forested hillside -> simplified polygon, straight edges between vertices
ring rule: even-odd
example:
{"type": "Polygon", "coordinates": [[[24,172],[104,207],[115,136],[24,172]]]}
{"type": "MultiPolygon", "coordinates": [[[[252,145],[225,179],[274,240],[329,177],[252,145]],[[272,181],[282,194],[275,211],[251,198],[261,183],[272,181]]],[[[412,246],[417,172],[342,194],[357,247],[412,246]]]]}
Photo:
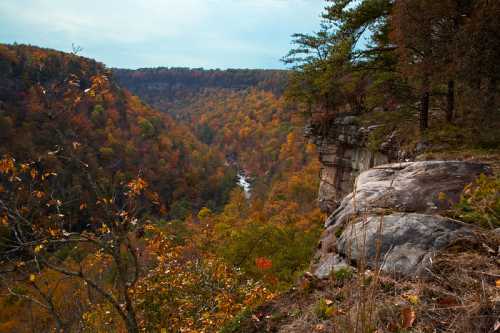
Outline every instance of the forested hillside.
{"type": "Polygon", "coordinates": [[[288,287],[309,262],[323,217],[315,205],[318,167],[314,149],[302,140],[303,118],[288,107],[279,93],[284,85],[272,86],[274,72],[264,75],[249,86],[235,83],[229,74],[228,84],[236,84],[233,88],[211,87],[193,91],[186,87],[178,91],[183,97],[174,109],[176,120],[167,112],[156,111],[116,84],[111,72],[99,63],[70,54],[28,46],[1,45],[2,82],[1,91],[1,150],[2,282],[4,312],[0,312],[1,332],[47,331],[52,326],[64,331],[98,329],[156,330],[168,326],[173,331],[215,331],[240,311],[271,296],[273,292],[288,287]],[[252,175],[252,199],[247,199],[241,189],[236,188],[236,165],[252,175]],[[68,293],[80,295],[76,304],[64,297],[68,293]],[[16,314],[29,310],[31,320],[27,322],[16,314]]]}
{"type": "MultiPolygon", "coordinates": [[[[165,234],[156,228],[166,221],[185,218],[197,213],[202,207],[221,208],[227,202],[230,190],[235,187],[236,171],[226,165],[224,155],[197,140],[188,127],[174,121],[170,116],[151,109],[134,96],[117,86],[110,72],[100,63],[74,55],[28,46],[0,45],[1,84],[0,89],[1,163],[0,205],[1,209],[2,292],[1,332],[44,331],[55,326],[67,331],[107,324],[115,316],[125,318],[122,324],[134,331],[137,327],[139,299],[130,300],[133,290],[146,282],[143,268],[161,267],[161,259],[153,260],[157,256],[181,256],[182,251],[169,244],[174,236],[182,243],[180,233],[165,234]],[[80,302],[71,302],[66,296],[71,293],[79,294],[80,302]],[[31,314],[29,323],[17,315],[29,310],[31,314]],[[99,304],[112,311],[102,318],[99,304]],[[112,307],[123,301],[127,308],[112,307]],[[91,286],[85,297],[85,286],[91,286]],[[128,274],[135,270],[135,278],[128,274]],[[143,240],[146,229],[149,236],[143,240]]],[[[179,325],[186,325],[181,315],[179,325]]],[[[197,262],[195,269],[204,264],[197,262]]]]}
{"type": "MultiPolygon", "coordinates": [[[[198,209],[211,200],[214,207],[223,203],[225,199],[223,186],[230,188],[234,177],[224,166],[220,155],[196,139],[187,127],[174,121],[169,115],[160,113],[146,106],[136,97],[118,87],[111,75],[102,65],[90,60],[58,52],[22,46],[2,46],[1,52],[2,81],[0,89],[1,104],[0,115],[2,142],[0,149],[2,155],[8,155],[22,162],[48,154],[54,162],[53,170],[84,194],[89,181],[70,180],[69,175],[89,173],[94,181],[101,180],[111,185],[137,175],[147,180],[161,197],[163,209],[177,216],[178,207],[185,205],[198,209]],[[207,172],[214,176],[210,180],[200,176],[207,172]],[[67,169],[68,163],[73,169],[67,169]],[[214,195],[220,193],[220,198],[214,195]]],[[[86,201],[74,197],[72,201],[86,201]]]]}
{"type": "Polygon", "coordinates": [[[288,72],[281,70],[254,70],[246,69],[212,70],[181,68],[146,68],[136,70],[114,69],[115,76],[120,83],[147,102],[161,110],[171,109],[189,103],[189,99],[206,90],[215,89],[245,90],[252,87],[261,90],[268,91],[278,94],[282,94],[286,85],[288,72]]]}
{"type": "Polygon", "coordinates": [[[160,110],[173,116],[178,121],[189,127],[199,140],[223,153],[228,163],[237,165],[241,171],[251,178],[251,200],[245,200],[241,192],[235,191],[222,213],[204,212],[209,225],[214,227],[209,236],[213,243],[211,250],[231,264],[242,269],[252,277],[266,280],[271,288],[283,288],[293,282],[295,277],[306,267],[312,253],[312,247],[317,238],[322,217],[316,204],[319,166],[315,148],[303,136],[305,121],[301,110],[286,102],[283,93],[289,73],[284,71],[239,70],[216,71],[158,68],[133,71],[115,70],[120,82],[160,110]],[[165,103],[174,89],[176,93],[175,103],[165,103]],[[268,268],[259,267],[258,262],[268,263],[268,268]]]}

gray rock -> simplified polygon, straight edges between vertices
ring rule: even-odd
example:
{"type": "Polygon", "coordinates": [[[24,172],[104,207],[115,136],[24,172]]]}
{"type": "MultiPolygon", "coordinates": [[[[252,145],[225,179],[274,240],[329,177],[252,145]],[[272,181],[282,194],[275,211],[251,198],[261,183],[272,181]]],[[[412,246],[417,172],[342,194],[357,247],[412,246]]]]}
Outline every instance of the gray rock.
{"type": "Polygon", "coordinates": [[[383,271],[406,275],[421,273],[425,267],[431,263],[431,259],[435,253],[460,238],[473,235],[472,230],[463,223],[436,215],[412,213],[396,213],[383,216],[372,215],[359,219],[363,220],[348,225],[337,242],[337,250],[355,262],[366,259],[369,267],[380,267],[383,271]]]}
{"type": "Polygon", "coordinates": [[[385,271],[408,275],[420,273],[429,265],[434,254],[459,238],[472,235],[470,227],[460,222],[449,219],[440,215],[457,201],[464,187],[481,174],[491,174],[491,169],[485,164],[457,161],[423,161],[381,165],[361,173],[356,180],[355,189],[343,199],[339,206],[328,218],[325,224],[326,229],[321,239],[318,254],[319,259],[315,267],[322,276],[326,276],[328,269],[335,267],[332,257],[348,258],[355,263],[365,258],[369,266],[379,266],[385,271]],[[335,234],[340,235],[338,240],[335,234]]]}
{"type": "Polygon", "coordinates": [[[349,218],[356,214],[362,214],[370,211],[385,209],[402,212],[438,213],[448,209],[452,203],[457,201],[464,187],[471,182],[482,173],[491,175],[491,170],[487,165],[478,163],[458,161],[424,161],[420,162],[408,162],[377,166],[360,174],[355,183],[356,190],[346,196],[342,201],[339,207],[327,218],[326,227],[334,224],[341,226],[345,224],[349,218]],[[440,199],[441,193],[445,195],[445,200],[440,199]]]}
{"type": "Polygon", "coordinates": [[[329,277],[332,273],[337,271],[343,268],[351,267],[347,262],[338,255],[328,254],[321,262],[321,264],[314,270],[314,274],[317,278],[321,279],[325,279],[329,277]]]}

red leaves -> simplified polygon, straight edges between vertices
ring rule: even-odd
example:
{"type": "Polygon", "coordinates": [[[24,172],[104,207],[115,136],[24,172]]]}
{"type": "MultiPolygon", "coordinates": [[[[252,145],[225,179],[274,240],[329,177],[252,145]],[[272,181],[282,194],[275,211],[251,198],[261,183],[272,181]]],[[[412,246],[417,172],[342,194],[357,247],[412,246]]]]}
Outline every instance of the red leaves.
{"type": "Polygon", "coordinates": [[[128,193],[133,196],[139,195],[148,185],[146,181],[143,179],[139,177],[139,178],[133,180],[128,183],[128,185],[127,185],[130,191],[128,193]]]}
{"type": "Polygon", "coordinates": [[[412,308],[408,307],[407,308],[403,308],[401,311],[402,321],[402,328],[405,329],[411,328],[416,319],[416,315],[414,310],[412,308]]]}
{"type": "Polygon", "coordinates": [[[258,257],[260,258],[256,258],[255,261],[256,266],[259,270],[266,271],[271,269],[272,267],[272,260],[264,257],[258,257]]]}

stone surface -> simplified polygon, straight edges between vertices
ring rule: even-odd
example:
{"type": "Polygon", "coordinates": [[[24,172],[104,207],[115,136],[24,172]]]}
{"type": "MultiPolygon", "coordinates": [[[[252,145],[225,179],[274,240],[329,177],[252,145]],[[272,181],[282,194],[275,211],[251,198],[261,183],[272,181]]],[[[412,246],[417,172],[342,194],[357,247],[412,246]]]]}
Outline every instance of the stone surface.
{"type": "Polygon", "coordinates": [[[355,190],[346,196],[338,207],[327,219],[317,255],[317,261],[313,268],[318,277],[329,276],[328,270],[334,270],[337,261],[343,260],[355,263],[365,258],[371,267],[380,266],[384,271],[407,275],[421,273],[429,263],[434,254],[459,238],[472,235],[471,227],[463,223],[449,219],[440,215],[457,200],[464,187],[482,173],[491,174],[490,168],[484,164],[458,161],[422,161],[377,166],[360,174],[356,181],[355,190]],[[332,258],[337,258],[335,263],[332,258]]]}
{"type": "Polygon", "coordinates": [[[342,258],[338,255],[333,254],[329,254],[324,257],[320,265],[316,269],[314,274],[317,278],[321,279],[325,279],[329,277],[332,273],[346,267],[351,267],[347,261],[342,258]]]}
{"type": "Polygon", "coordinates": [[[391,161],[386,155],[381,152],[375,152],[370,150],[364,145],[368,134],[378,126],[363,128],[358,123],[358,118],[351,115],[338,117],[325,127],[320,127],[311,125],[305,128],[305,135],[313,140],[318,149],[321,166],[320,183],[318,199],[320,208],[323,212],[330,213],[337,207],[344,196],[352,191],[355,177],[362,172],[374,166],[388,163],[391,161]]]}
{"type": "Polygon", "coordinates": [[[351,215],[383,210],[391,210],[401,212],[439,213],[449,208],[450,204],[457,201],[464,187],[471,182],[482,173],[491,175],[491,169],[484,164],[459,161],[423,161],[419,162],[409,162],[378,166],[361,174],[357,179],[355,184],[356,190],[347,195],[342,201],[339,207],[327,218],[326,227],[334,224],[339,225],[345,224],[351,215]]]}
{"type": "Polygon", "coordinates": [[[412,213],[394,213],[394,214],[378,216],[371,215],[356,223],[349,224],[338,240],[337,247],[338,252],[348,257],[355,262],[367,257],[367,264],[371,267],[380,267],[384,271],[403,275],[418,274],[431,262],[430,260],[435,253],[460,238],[473,235],[472,230],[465,224],[436,215],[412,213]]]}

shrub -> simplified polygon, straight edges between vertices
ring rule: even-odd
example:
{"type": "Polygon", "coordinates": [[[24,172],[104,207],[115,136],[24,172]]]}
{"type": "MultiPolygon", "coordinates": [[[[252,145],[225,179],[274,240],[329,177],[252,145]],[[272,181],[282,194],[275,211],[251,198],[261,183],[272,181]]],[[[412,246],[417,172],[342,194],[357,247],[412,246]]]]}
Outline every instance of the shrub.
{"type": "Polygon", "coordinates": [[[326,320],[332,317],[336,309],[332,306],[332,302],[327,300],[323,298],[321,298],[316,304],[314,308],[314,312],[318,319],[322,320],[326,320]]]}
{"type": "Polygon", "coordinates": [[[477,224],[483,227],[494,229],[500,227],[500,177],[498,177],[481,175],[476,181],[466,186],[461,196],[460,200],[452,209],[452,216],[465,222],[477,224]]]}

